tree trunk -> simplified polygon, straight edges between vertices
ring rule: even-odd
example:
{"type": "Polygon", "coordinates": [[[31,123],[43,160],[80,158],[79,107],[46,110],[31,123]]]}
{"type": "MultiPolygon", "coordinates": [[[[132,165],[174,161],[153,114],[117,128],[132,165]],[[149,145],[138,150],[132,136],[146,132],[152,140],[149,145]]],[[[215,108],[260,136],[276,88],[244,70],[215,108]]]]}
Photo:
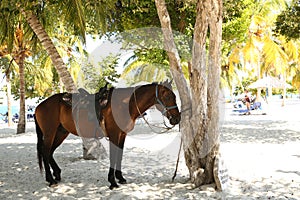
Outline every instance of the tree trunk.
{"type": "Polygon", "coordinates": [[[284,71],[282,80],[283,84],[282,82],[283,86],[283,90],[282,93],[283,99],[282,97],[282,102],[281,106],[285,106],[286,100],[286,74],[284,71]]]}
{"type": "Polygon", "coordinates": [[[25,56],[23,51],[22,48],[19,56],[15,59],[17,64],[18,64],[19,68],[20,89],[20,104],[19,117],[17,129],[17,134],[25,133],[26,126],[25,107],[25,81],[24,64],[25,56]]]}
{"type": "MultiPolygon", "coordinates": [[[[155,0],[156,5],[158,14],[161,24],[164,40],[164,47],[167,52],[168,58],[169,56],[170,68],[171,72],[175,82],[176,86],[180,86],[181,87],[177,87],[180,97],[182,103],[182,108],[186,110],[191,108],[190,103],[191,105],[191,102],[189,92],[187,85],[187,83],[183,75],[179,56],[174,40],[171,26],[170,19],[164,0],[155,0]]],[[[184,112],[183,115],[189,112],[184,112]]]]}
{"type": "Polygon", "coordinates": [[[181,102],[182,118],[180,124],[183,142],[186,164],[189,170],[191,182],[198,186],[215,182],[213,174],[214,159],[219,150],[219,117],[218,96],[219,98],[220,58],[221,30],[222,21],[221,17],[222,9],[222,0],[206,0],[202,1],[198,0],[197,5],[197,16],[194,31],[194,37],[192,53],[192,63],[190,67],[191,96],[187,88],[187,84],[182,74],[181,69],[179,56],[173,39],[171,25],[169,15],[164,1],[155,0],[158,14],[161,24],[164,37],[164,44],[169,58],[171,71],[180,95],[181,102]],[[210,37],[208,55],[205,49],[206,44],[208,25],[210,29],[210,37]]]}
{"type": "Polygon", "coordinates": [[[222,29],[222,10],[223,12],[222,4],[222,0],[212,0],[208,8],[209,20],[208,20],[210,32],[209,39],[209,51],[207,56],[208,58],[208,89],[207,93],[208,99],[207,98],[208,114],[208,127],[207,131],[208,137],[208,145],[211,149],[208,154],[203,161],[206,167],[205,180],[206,183],[214,182],[213,170],[214,164],[214,160],[219,151],[219,101],[220,79],[221,53],[222,29]]]}
{"type": "Polygon", "coordinates": [[[6,77],[7,93],[6,91],[7,99],[7,109],[8,109],[7,113],[8,127],[11,127],[13,125],[12,116],[12,112],[11,97],[11,87],[10,72],[8,72],[7,74],[6,72],[6,77]]]}
{"type": "Polygon", "coordinates": [[[26,44],[25,44],[23,39],[24,33],[23,28],[21,24],[19,24],[19,25],[15,32],[15,45],[16,51],[14,57],[15,62],[16,62],[19,67],[19,77],[20,97],[20,101],[19,114],[17,130],[17,134],[24,133],[25,133],[26,126],[25,109],[25,80],[24,65],[24,61],[27,55],[26,44]]]}
{"type": "Polygon", "coordinates": [[[21,8],[21,11],[23,15],[26,19],[32,29],[35,33],[42,44],[44,48],[45,48],[51,59],[53,64],[55,67],[65,87],[68,92],[73,92],[73,93],[77,92],[77,89],[73,80],[69,72],[68,71],[66,66],[63,60],[59,54],[56,48],[51,39],[36,16],[29,11],[25,11],[25,10],[21,8]]]}
{"type": "MultiPolygon", "coordinates": [[[[63,83],[67,91],[70,92],[74,93],[78,92],[72,77],[67,69],[67,68],[51,39],[36,16],[32,13],[21,8],[21,12],[25,17],[30,26],[33,30],[46,50],[48,54],[49,54],[53,64],[55,67],[59,75],[60,79],[63,83]]],[[[105,149],[102,144],[97,141],[97,139],[91,139],[93,138],[89,139],[83,139],[83,158],[86,159],[96,159],[98,158],[93,155],[99,155],[99,151],[101,154],[106,155],[105,149]],[[94,148],[90,150],[89,151],[90,147],[94,147],[94,144],[97,144],[96,148],[94,148]]]]}

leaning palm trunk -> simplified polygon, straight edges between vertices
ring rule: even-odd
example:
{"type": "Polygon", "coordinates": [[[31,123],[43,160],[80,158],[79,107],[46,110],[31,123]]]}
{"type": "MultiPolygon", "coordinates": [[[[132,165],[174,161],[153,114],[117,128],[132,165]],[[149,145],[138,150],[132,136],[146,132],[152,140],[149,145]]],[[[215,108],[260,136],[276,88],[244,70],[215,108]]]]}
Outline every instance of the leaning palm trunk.
{"type": "Polygon", "coordinates": [[[23,9],[21,9],[22,14],[24,15],[26,19],[30,26],[33,30],[51,58],[52,62],[56,69],[65,87],[68,92],[77,92],[77,89],[73,80],[69,72],[68,71],[66,66],[51,39],[36,16],[30,12],[23,9]]]}
{"type": "Polygon", "coordinates": [[[180,95],[181,103],[181,121],[180,125],[181,129],[186,164],[189,170],[191,182],[198,186],[215,182],[213,174],[214,162],[216,156],[219,150],[219,109],[218,105],[219,87],[219,78],[221,31],[221,26],[222,0],[213,0],[212,1],[206,0],[202,1],[198,0],[197,5],[197,16],[194,31],[194,38],[192,54],[192,62],[189,74],[190,76],[191,92],[188,91],[186,82],[182,75],[180,61],[173,37],[169,15],[166,8],[164,0],[155,0],[158,13],[163,31],[165,48],[168,52],[171,71],[180,95]],[[208,25],[210,29],[210,37],[208,53],[205,51],[208,25]]]}
{"type": "MultiPolygon", "coordinates": [[[[51,39],[36,16],[32,13],[21,8],[21,12],[25,17],[30,26],[33,30],[46,50],[48,54],[49,54],[53,64],[55,67],[60,77],[60,79],[63,83],[65,87],[68,92],[76,93],[77,89],[73,80],[64,62],[63,61],[51,39]]],[[[99,155],[99,152],[102,152],[104,156],[106,154],[105,150],[102,145],[99,141],[95,141],[98,139],[84,139],[83,137],[83,158],[88,159],[92,159],[97,158],[93,155],[99,155]],[[96,148],[93,149],[87,148],[96,146],[93,144],[97,144],[96,148]]]]}

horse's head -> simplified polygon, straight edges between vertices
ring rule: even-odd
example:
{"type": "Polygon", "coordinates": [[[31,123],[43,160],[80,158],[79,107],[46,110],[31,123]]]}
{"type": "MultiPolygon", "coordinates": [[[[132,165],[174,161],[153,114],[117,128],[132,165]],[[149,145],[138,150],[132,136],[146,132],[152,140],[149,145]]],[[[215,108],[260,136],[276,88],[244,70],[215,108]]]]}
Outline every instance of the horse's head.
{"type": "MultiPolygon", "coordinates": [[[[157,101],[156,107],[162,114],[168,118],[171,125],[175,125],[179,123],[181,119],[181,116],[176,103],[176,97],[172,90],[164,83],[162,84],[157,84],[156,89],[156,103],[157,101]]],[[[171,83],[170,81],[169,85],[171,83]]]]}

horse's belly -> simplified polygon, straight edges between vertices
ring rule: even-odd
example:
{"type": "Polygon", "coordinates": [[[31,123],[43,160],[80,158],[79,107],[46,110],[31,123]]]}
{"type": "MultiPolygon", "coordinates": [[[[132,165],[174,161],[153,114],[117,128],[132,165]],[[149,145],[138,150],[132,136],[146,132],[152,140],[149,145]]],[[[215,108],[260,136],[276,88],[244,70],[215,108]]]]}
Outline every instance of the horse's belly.
{"type": "Polygon", "coordinates": [[[73,122],[76,126],[76,130],[78,135],[82,137],[89,138],[96,138],[103,137],[104,135],[102,129],[99,124],[98,119],[95,113],[90,111],[86,109],[79,109],[77,112],[73,113],[73,122]]]}

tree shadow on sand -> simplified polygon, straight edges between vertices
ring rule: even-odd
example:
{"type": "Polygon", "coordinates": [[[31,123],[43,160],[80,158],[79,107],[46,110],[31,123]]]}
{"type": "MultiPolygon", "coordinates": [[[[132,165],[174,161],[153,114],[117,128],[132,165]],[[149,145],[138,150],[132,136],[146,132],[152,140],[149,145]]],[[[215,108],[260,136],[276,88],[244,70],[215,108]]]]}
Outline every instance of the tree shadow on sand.
{"type": "Polygon", "coordinates": [[[44,176],[40,174],[37,161],[36,150],[36,140],[35,135],[30,134],[31,142],[30,140],[25,143],[21,140],[16,141],[14,137],[9,137],[8,140],[0,140],[0,150],[5,156],[1,158],[0,175],[0,199],[142,199],[159,199],[177,197],[181,199],[197,199],[201,197],[208,199],[212,193],[219,194],[212,191],[208,192],[193,188],[188,181],[188,177],[181,171],[185,171],[181,167],[173,184],[171,180],[174,170],[176,158],[149,152],[147,150],[136,148],[129,148],[124,151],[124,174],[127,179],[128,183],[110,191],[107,177],[109,162],[109,158],[99,161],[82,159],[82,148],[80,138],[68,140],[59,147],[54,156],[62,170],[62,181],[55,187],[49,187],[44,176]]]}
{"type": "Polygon", "coordinates": [[[286,142],[295,141],[300,141],[300,132],[293,130],[289,129],[287,125],[289,123],[286,121],[278,121],[266,120],[258,121],[240,120],[232,121],[224,123],[220,130],[221,135],[220,138],[221,142],[225,142],[229,143],[233,142],[238,143],[266,143],[281,144],[286,142]]]}

